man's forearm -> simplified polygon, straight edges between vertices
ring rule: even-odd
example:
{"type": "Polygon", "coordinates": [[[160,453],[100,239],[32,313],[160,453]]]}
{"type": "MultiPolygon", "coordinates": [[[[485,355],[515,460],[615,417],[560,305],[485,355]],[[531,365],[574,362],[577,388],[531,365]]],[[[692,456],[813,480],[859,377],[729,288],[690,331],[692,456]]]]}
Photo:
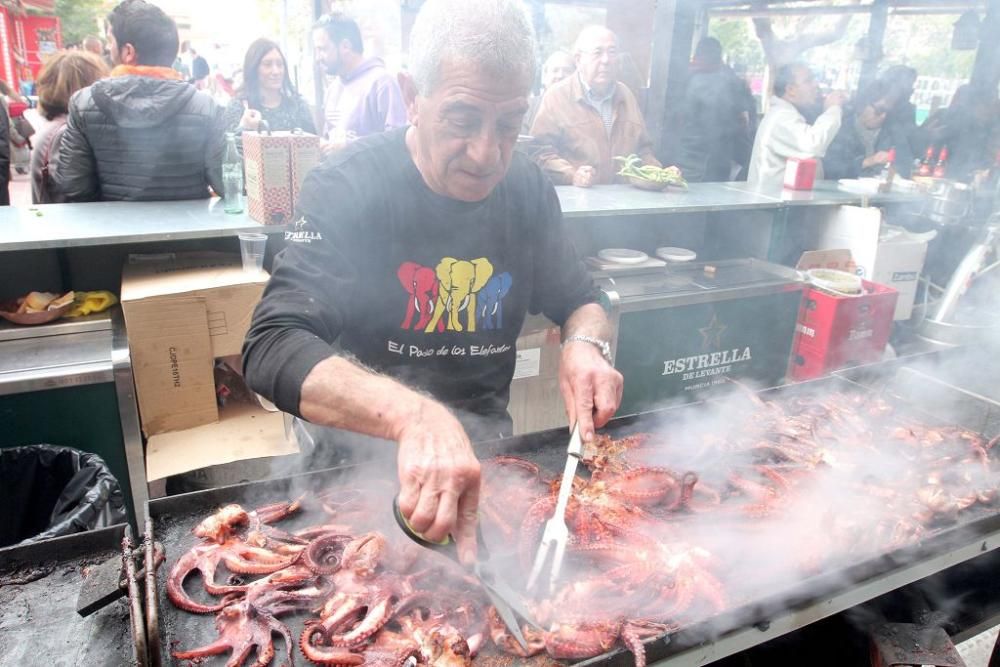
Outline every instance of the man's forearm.
{"type": "Polygon", "coordinates": [[[611,325],[603,308],[594,302],[580,307],[571,314],[561,329],[562,341],[571,336],[586,336],[608,341],[611,336],[611,325]]]}
{"type": "Polygon", "coordinates": [[[405,425],[419,419],[421,412],[436,404],[415,391],[392,379],[378,374],[343,357],[331,356],[313,367],[302,384],[299,407],[302,417],[315,424],[345,429],[389,440],[398,440],[400,432],[405,425]]]}

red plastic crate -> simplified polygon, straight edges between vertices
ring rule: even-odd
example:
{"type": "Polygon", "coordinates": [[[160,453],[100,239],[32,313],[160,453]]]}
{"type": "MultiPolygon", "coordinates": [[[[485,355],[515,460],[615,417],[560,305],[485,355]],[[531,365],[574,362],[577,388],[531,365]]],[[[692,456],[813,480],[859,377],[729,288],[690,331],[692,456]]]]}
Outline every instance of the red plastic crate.
{"type": "Polygon", "coordinates": [[[839,296],[814,288],[805,289],[797,321],[790,375],[795,380],[811,379],[842,368],[880,360],[892,329],[895,306],[898,296],[897,290],[883,285],[862,280],[865,294],[854,296],[839,296]]]}

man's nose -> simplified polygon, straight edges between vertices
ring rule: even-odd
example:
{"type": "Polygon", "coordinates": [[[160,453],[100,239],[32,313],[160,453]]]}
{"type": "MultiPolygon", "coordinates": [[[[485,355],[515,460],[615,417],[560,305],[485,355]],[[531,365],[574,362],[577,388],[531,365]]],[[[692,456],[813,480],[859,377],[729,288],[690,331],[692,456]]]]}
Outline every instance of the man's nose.
{"type": "Polygon", "coordinates": [[[490,129],[484,129],[468,142],[467,154],[480,172],[487,172],[494,168],[500,159],[500,146],[497,133],[490,129]]]}

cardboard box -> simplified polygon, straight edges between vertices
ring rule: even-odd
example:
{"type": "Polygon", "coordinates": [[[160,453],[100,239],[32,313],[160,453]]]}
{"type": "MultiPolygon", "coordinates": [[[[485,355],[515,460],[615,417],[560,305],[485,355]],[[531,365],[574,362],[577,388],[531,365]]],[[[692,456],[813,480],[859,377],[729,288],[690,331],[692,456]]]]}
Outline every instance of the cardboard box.
{"type": "MultiPolygon", "coordinates": [[[[798,317],[789,374],[795,380],[800,381],[819,377],[841,368],[879,361],[882,357],[893,326],[893,318],[898,292],[890,287],[863,280],[864,293],[857,296],[840,296],[812,287],[806,289],[798,317]]],[[[821,267],[843,269],[853,261],[848,250],[805,252],[797,268],[804,270],[821,267]]]]}
{"type": "Polygon", "coordinates": [[[320,161],[319,136],[301,132],[282,131],[270,133],[244,132],[243,139],[248,207],[251,218],[264,224],[273,225],[282,225],[291,222],[296,197],[308,171],[320,161]]]}
{"type": "Polygon", "coordinates": [[[836,209],[821,227],[817,250],[849,249],[855,264],[852,270],[864,279],[894,288],[899,294],[894,314],[894,320],[905,320],[910,318],[916,296],[919,278],[926,258],[928,243],[937,233],[913,234],[897,227],[884,226],[881,209],[843,206],[836,209]]]}
{"type": "Polygon", "coordinates": [[[195,470],[199,470],[243,460],[267,458],[299,453],[299,449],[293,438],[286,437],[282,413],[266,411],[262,408],[233,402],[220,410],[218,422],[199,426],[183,431],[159,434],[149,438],[146,455],[147,479],[152,481],[195,470]]]}
{"type": "Polygon", "coordinates": [[[269,277],[263,272],[253,274],[243,272],[240,257],[214,253],[166,255],[132,259],[123,271],[121,301],[126,323],[143,431],[149,436],[218,421],[213,374],[214,358],[239,354],[255,308],[269,277]]]}
{"type": "Polygon", "coordinates": [[[290,152],[292,191],[292,207],[296,206],[302,186],[308,173],[321,162],[320,138],[316,135],[305,133],[300,133],[291,137],[290,152]]]}
{"type": "Polygon", "coordinates": [[[558,378],[559,363],[561,358],[560,329],[541,315],[528,315],[516,343],[517,357],[513,379],[511,384],[508,411],[512,417],[515,435],[539,431],[566,425],[566,415],[558,378]]]}

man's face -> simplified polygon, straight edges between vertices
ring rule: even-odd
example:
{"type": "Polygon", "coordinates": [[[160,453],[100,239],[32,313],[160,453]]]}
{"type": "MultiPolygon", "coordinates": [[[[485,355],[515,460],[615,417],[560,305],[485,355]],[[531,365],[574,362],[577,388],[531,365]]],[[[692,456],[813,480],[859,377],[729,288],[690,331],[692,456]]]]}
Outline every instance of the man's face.
{"type": "Polygon", "coordinates": [[[547,89],[571,75],[575,70],[575,64],[573,59],[567,54],[556,54],[550,57],[543,68],[542,79],[542,86],[547,89]]]}
{"type": "Polygon", "coordinates": [[[577,69],[583,81],[592,88],[600,90],[607,90],[617,79],[618,50],[616,37],[609,31],[595,32],[582,41],[575,57],[577,69]]]}
{"type": "Polygon", "coordinates": [[[338,45],[331,41],[326,31],[322,29],[314,30],[314,35],[315,61],[322,66],[327,75],[334,76],[338,75],[340,68],[340,61],[338,45]]]}
{"type": "Polygon", "coordinates": [[[117,42],[112,31],[107,31],[107,41],[111,59],[113,64],[117,66],[122,64],[119,50],[117,42]]]}
{"type": "Polygon", "coordinates": [[[415,133],[416,142],[410,146],[421,174],[427,184],[434,192],[461,201],[474,202],[484,200],[503,179],[509,167],[523,117],[528,108],[529,81],[503,81],[483,73],[468,64],[457,65],[446,62],[441,65],[438,85],[428,98],[418,94],[407,100],[415,133]]]}
{"type": "Polygon", "coordinates": [[[891,101],[887,99],[882,99],[872,104],[866,105],[864,109],[859,113],[858,118],[859,122],[865,129],[872,130],[880,129],[884,123],[888,112],[892,105],[891,101]]]}
{"type": "Polygon", "coordinates": [[[795,74],[795,82],[788,88],[786,96],[789,102],[799,107],[810,107],[819,104],[819,85],[813,73],[810,69],[802,67],[798,69],[795,74]]]}

